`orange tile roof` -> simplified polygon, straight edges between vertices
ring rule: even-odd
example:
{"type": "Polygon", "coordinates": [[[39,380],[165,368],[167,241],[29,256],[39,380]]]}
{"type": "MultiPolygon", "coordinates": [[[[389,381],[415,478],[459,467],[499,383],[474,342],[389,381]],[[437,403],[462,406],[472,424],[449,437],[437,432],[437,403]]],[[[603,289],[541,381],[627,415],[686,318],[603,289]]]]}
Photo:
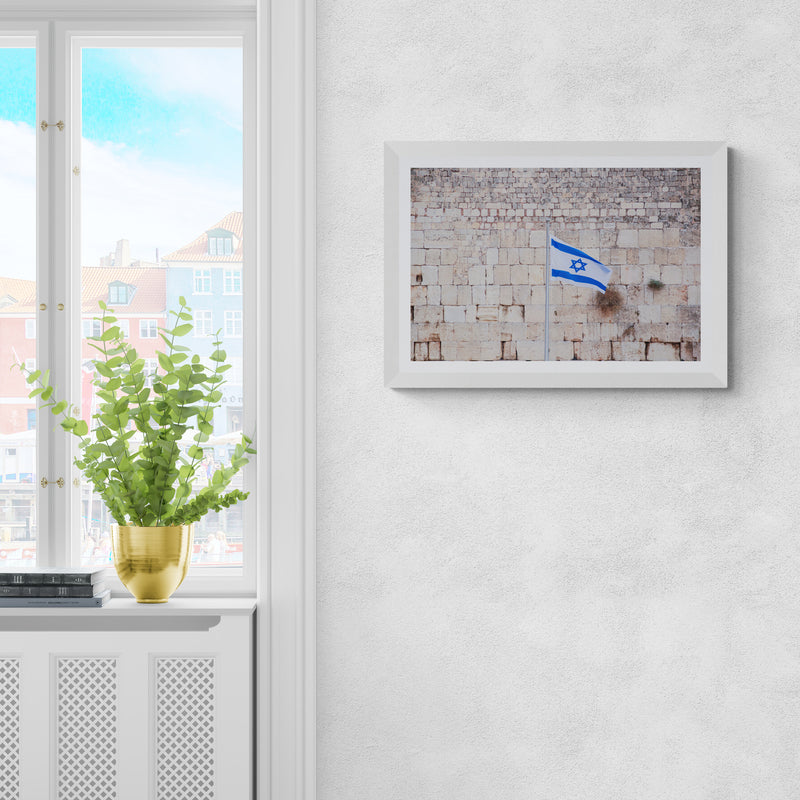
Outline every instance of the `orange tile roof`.
{"type": "Polygon", "coordinates": [[[242,244],[243,216],[242,212],[235,211],[229,213],[217,223],[211,226],[202,234],[190,243],[163,257],[164,262],[242,262],[242,244]],[[229,255],[208,255],[208,230],[212,230],[220,228],[231,232],[238,239],[238,244],[234,252],[229,255]]]}
{"type": "MultiPolygon", "coordinates": [[[[129,305],[114,307],[120,314],[133,313],[164,313],[166,306],[166,270],[162,267],[145,267],[129,268],[107,267],[82,267],[82,313],[97,313],[99,301],[109,302],[109,282],[120,281],[137,288],[129,305]]],[[[36,283],[32,281],[0,277],[0,301],[8,295],[17,302],[4,306],[0,303],[0,314],[23,313],[34,315],[36,310],[36,283]]]]}
{"type": "Polygon", "coordinates": [[[0,277],[0,313],[22,313],[35,312],[36,294],[36,281],[4,277],[0,277]],[[4,306],[2,301],[6,297],[13,298],[14,302],[4,306]]]}
{"type": "Polygon", "coordinates": [[[137,287],[132,299],[128,306],[110,304],[121,316],[127,313],[164,312],[166,305],[166,270],[162,267],[82,267],[82,313],[97,313],[99,300],[109,303],[109,283],[119,281],[137,287]]]}

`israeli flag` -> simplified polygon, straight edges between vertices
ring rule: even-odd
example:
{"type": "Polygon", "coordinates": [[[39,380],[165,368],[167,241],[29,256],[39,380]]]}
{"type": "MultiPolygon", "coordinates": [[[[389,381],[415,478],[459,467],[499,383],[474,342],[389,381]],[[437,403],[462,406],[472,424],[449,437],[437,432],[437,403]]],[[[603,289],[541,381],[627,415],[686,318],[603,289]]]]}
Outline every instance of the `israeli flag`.
{"type": "Polygon", "coordinates": [[[587,254],[551,236],[550,260],[551,277],[579,285],[590,286],[603,293],[606,291],[611,269],[587,254]]]}

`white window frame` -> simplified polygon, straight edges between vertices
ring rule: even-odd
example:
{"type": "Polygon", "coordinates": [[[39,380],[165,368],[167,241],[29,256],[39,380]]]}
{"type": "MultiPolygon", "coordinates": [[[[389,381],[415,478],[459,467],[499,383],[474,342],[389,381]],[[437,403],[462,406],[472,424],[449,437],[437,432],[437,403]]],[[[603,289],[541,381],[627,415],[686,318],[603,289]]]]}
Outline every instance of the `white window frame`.
{"type": "Polygon", "coordinates": [[[25,339],[37,339],[37,319],[33,318],[25,319],[25,339]]]}
{"type": "Polygon", "coordinates": [[[130,339],[130,318],[117,318],[117,325],[120,329],[124,339],[130,339]]]}
{"type": "Polygon", "coordinates": [[[212,310],[206,309],[195,309],[193,311],[193,324],[194,328],[193,333],[194,337],[199,338],[205,338],[210,337],[213,333],[213,314],[212,310]]]}
{"type": "Polygon", "coordinates": [[[101,322],[93,317],[89,318],[83,318],[81,324],[81,339],[96,338],[102,333],[102,326],[101,322]]]}
{"type": "Polygon", "coordinates": [[[224,311],[224,317],[223,340],[227,338],[242,338],[243,332],[243,315],[241,310],[229,310],[224,311]],[[238,321],[238,332],[236,332],[237,323],[238,321]]]}
{"type": "MultiPolygon", "coordinates": [[[[257,377],[260,424],[256,432],[258,470],[255,488],[266,501],[260,505],[256,629],[256,675],[263,679],[256,706],[256,797],[260,800],[314,800],[316,753],[315,658],[315,303],[315,1],[306,0],[136,0],[126,16],[117,3],[106,29],[117,29],[122,22],[138,29],[168,19],[197,14],[214,25],[229,17],[251,19],[255,8],[257,43],[257,224],[249,224],[250,241],[244,241],[245,250],[255,251],[260,274],[253,279],[252,301],[261,310],[255,333],[265,366],[257,377]],[[269,269],[269,264],[295,264],[292,270],[269,269]]],[[[56,0],[6,0],[0,14],[3,31],[34,35],[44,43],[55,30],[46,20],[57,18],[62,25],[85,27],[86,16],[102,17],[112,5],[106,0],[72,0],[69,6],[56,0]]],[[[49,306],[70,296],[66,274],[49,272],[56,253],[70,252],[71,243],[64,225],[57,226],[57,241],[50,242],[49,197],[40,191],[37,196],[38,236],[37,300],[49,306]]],[[[54,337],[47,312],[37,311],[38,328],[37,355],[41,362],[64,363],[73,343],[54,337]]],[[[38,443],[37,468],[44,476],[54,460],[65,464],[70,453],[62,438],[38,443]]],[[[40,85],[36,118],[58,120],[66,105],[40,85]]],[[[53,137],[39,137],[38,175],[51,175],[53,137]]],[[[63,169],[53,173],[53,190],[69,203],[67,177],[63,169]]],[[[49,503],[39,502],[39,523],[42,530],[52,527],[49,503]]],[[[38,74],[51,74],[48,53],[39,49],[38,74]]]]}
{"type": "Polygon", "coordinates": [[[147,318],[147,319],[139,319],[139,339],[156,339],[158,336],[158,319],[147,318]]]}
{"type": "Polygon", "coordinates": [[[192,285],[193,290],[192,295],[208,295],[212,294],[213,285],[212,282],[212,270],[209,268],[193,268],[192,285]],[[202,286],[207,282],[208,289],[202,289],[198,290],[198,282],[202,286]]]}
{"type": "Polygon", "coordinates": [[[223,277],[223,294],[228,295],[241,295],[242,277],[242,271],[240,267],[235,269],[225,269],[223,277]],[[240,288],[238,290],[234,289],[234,287],[237,281],[240,288]],[[231,287],[229,290],[229,283],[231,287]]]}

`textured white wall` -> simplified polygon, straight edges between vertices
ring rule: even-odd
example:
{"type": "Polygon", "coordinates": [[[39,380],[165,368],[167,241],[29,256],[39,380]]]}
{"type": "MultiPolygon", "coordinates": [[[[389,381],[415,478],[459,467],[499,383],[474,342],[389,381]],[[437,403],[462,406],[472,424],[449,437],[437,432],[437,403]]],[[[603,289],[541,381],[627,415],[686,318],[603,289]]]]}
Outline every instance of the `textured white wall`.
{"type": "Polygon", "coordinates": [[[481,0],[320,0],[318,8],[319,262],[319,343],[318,726],[320,800],[599,798],[796,798],[800,789],[800,555],[797,523],[800,194],[799,19],[792,2],[505,2],[481,0]],[[386,139],[721,139],[732,146],[730,177],[731,389],[724,391],[394,391],[383,388],[383,140],[386,139]]]}

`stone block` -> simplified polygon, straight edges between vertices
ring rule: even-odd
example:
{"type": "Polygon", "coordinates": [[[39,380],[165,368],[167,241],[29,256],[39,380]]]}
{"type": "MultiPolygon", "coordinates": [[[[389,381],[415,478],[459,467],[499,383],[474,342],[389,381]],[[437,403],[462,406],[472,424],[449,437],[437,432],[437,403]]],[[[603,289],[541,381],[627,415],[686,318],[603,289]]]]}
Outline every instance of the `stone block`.
{"type": "Polygon", "coordinates": [[[466,306],[444,306],[443,309],[445,322],[450,322],[457,323],[466,321],[466,306]]]}
{"type": "Polygon", "coordinates": [[[441,287],[437,285],[433,285],[428,287],[427,298],[427,304],[430,306],[437,306],[441,304],[441,287]]]}
{"type": "Polygon", "coordinates": [[[604,341],[619,340],[621,331],[618,324],[611,322],[605,322],[600,324],[600,340],[604,341]]]}
{"type": "Polygon", "coordinates": [[[700,258],[701,252],[699,247],[686,247],[685,250],[685,263],[689,265],[695,265],[701,263],[700,258]]]}
{"type": "Polygon", "coordinates": [[[453,285],[445,285],[441,287],[441,305],[458,305],[458,287],[453,285]]]}
{"type": "Polygon", "coordinates": [[[426,251],[423,249],[411,249],[411,266],[420,266],[426,264],[426,251]]]}
{"type": "Polygon", "coordinates": [[[500,287],[499,303],[502,305],[508,306],[513,304],[513,294],[512,285],[500,287]]]}
{"type": "Polygon", "coordinates": [[[410,288],[411,293],[410,295],[411,305],[427,305],[427,286],[417,285],[412,285],[410,288]]]}
{"type": "Polygon", "coordinates": [[[591,247],[600,247],[600,240],[599,231],[595,229],[584,229],[580,231],[579,238],[579,247],[584,250],[591,247]]]}
{"type": "Polygon", "coordinates": [[[488,248],[486,251],[485,261],[486,265],[490,266],[494,265],[498,263],[498,248],[488,248]]]}
{"type": "Polygon", "coordinates": [[[661,306],[659,305],[644,304],[637,307],[639,321],[642,323],[652,323],[661,322],[661,306]]]}
{"type": "Polygon", "coordinates": [[[473,286],[472,289],[472,303],[476,305],[481,304],[486,304],[486,286],[473,286]]]}
{"type": "Polygon", "coordinates": [[[654,250],[652,249],[640,248],[638,252],[639,265],[647,265],[654,264],[654,250]]]}
{"type": "Polygon", "coordinates": [[[441,360],[441,344],[438,342],[430,342],[428,346],[429,346],[429,360],[441,360]]]}
{"type": "Polygon", "coordinates": [[[627,251],[619,248],[613,248],[609,250],[608,261],[604,263],[611,265],[622,265],[627,263],[627,251]]]}
{"type": "Polygon", "coordinates": [[[480,360],[501,360],[502,356],[501,343],[500,341],[490,341],[488,342],[481,342],[479,346],[480,348],[480,360]]]}
{"type": "Polygon", "coordinates": [[[427,305],[425,306],[415,306],[413,318],[415,323],[432,323],[441,322],[443,319],[443,312],[441,306],[432,307],[427,305]]]}
{"type": "Polygon", "coordinates": [[[422,285],[429,285],[438,284],[438,267],[422,267],[422,285]]]}
{"type": "Polygon", "coordinates": [[[441,359],[445,361],[454,361],[458,360],[458,344],[454,341],[443,342],[441,344],[441,359]]]}
{"type": "Polygon", "coordinates": [[[547,243],[546,232],[544,229],[530,231],[529,240],[529,246],[532,248],[545,248],[547,243]]]}
{"type": "Polygon", "coordinates": [[[583,341],[583,333],[584,323],[563,323],[563,339],[569,341],[583,341]]]}
{"type": "Polygon", "coordinates": [[[410,243],[412,248],[422,248],[424,241],[424,231],[420,230],[412,230],[410,233],[410,243]]]}
{"type": "Polygon", "coordinates": [[[516,343],[517,360],[532,361],[539,361],[543,359],[543,341],[520,341],[516,343]]]}
{"type": "Polygon", "coordinates": [[[524,311],[522,306],[514,305],[501,305],[499,308],[499,322],[524,322],[524,311]]]}
{"type": "Polygon", "coordinates": [[[700,344],[693,342],[681,342],[681,361],[695,361],[700,360],[700,344]]]}
{"type": "Polygon", "coordinates": [[[543,323],[545,320],[545,311],[544,298],[543,296],[540,304],[526,304],[524,307],[524,313],[525,321],[529,323],[543,323]]]}
{"type": "Polygon", "coordinates": [[[701,287],[696,285],[692,285],[687,287],[688,295],[688,303],[691,305],[701,305],[701,287]]]}
{"type": "Polygon", "coordinates": [[[425,260],[426,265],[433,266],[438,266],[441,262],[441,250],[434,248],[436,249],[428,249],[424,252],[426,253],[425,260]]]}
{"type": "Polygon", "coordinates": [[[620,270],[620,282],[623,284],[641,284],[643,279],[643,272],[641,268],[636,266],[622,266],[620,270]]]}
{"type": "Polygon", "coordinates": [[[550,343],[550,360],[554,360],[558,361],[565,360],[573,360],[575,353],[574,349],[576,345],[570,341],[551,342],[550,343]]]}
{"type": "Polygon", "coordinates": [[[534,249],[534,263],[538,265],[546,265],[546,248],[544,247],[534,249]]]}
{"type": "Polygon", "coordinates": [[[652,342],[671,343],[680,342],[682,335],[681,325],[677,323],[668,323],[662,322],[660,323],[653,323],[650,327],[650,338],[652,342]]]}
{"type": "Polygon", "coordinates": [[[481,345],[477,342],[458,342],[457,349],[457,355],[456,360],[463,361],[476,361],[481,360],[481,345]]]}
{"type": "Polygon", "coordinates": [[[534,250],[531,248],[521,247],[523,248],[518,248],[519,260],[520,264],[530,265],[534,263],[534,250]]]}
{"type": "Polygon", "coordinates": [[[510,268],[511,285],[518,285],[522,284],[526,285],[530,285],[530,277],[528,267],[524,265],[515,265],[510,268]]]}
{"type": "Polygon", "coordinates": [[[493,283],[496,285],[508,285],[511,283],[510,272],[510,267],[507,265],[498,265],[494,267],[493,276],[493,283]]]}
{"type": "Polygon", "coordinates": [[[499,305],[500,301],[500,286],[486,286],[486,301],[487,305],[499,305]]]}
{"type": "Polygon", "coordinates": [[[617,232],[616,246],[620,248],[639,248],[639,241],[638,230],[634,229],[622,229],[617,232]]]}
{"type": "Polygon", "coordinates": [[[531,285],[542,285],[545,281],[545,267],[541,265],[529,266],[530,281],[531,285]]]}
{"type": "Polygon", "coordinates": [[[687,306],[677,306],[677,312],[678,322],[683,324],[700,325],[701,311],[700,306],[687,306]]]}
{"type": "Polygon", "coordinates": [[[465,306],[471,304],[471,299],[472,287],[468,285],[459,285],[458,288],[458,300],[457,305],[461,305],[465,306]]]}
{"type": "Polygon", "coordinates": [[[517,360],[517,355],[516,346],[513,341],[506,341],[502,343],[502,360],[517,360]]]}
{"type": "Polygon", "coordinates": [[[468,276],[468,281],[470,285],[485,285],[486,275],[484,268],[481,266],[474,266],[469,269],[468,276]]]}
{"type": "Polygon", "coordinates": [[[551,306],[551,311],[554,321],[565,322],[587,322],[587,312],[586,307],[578,306],[558,305],[556,306],[551,306]]]}
{"type": "Polygon", "coordinates": [[[642,361],[646,359],[646,345],[644,342],[630,341],[624,341],[620,342],[616,341],[612,343],[612,359],[618,361],[642,361]]]}
{"type": "Polygon", "coordinates": [[[477,308],[477,320],[483,322],[499,322],[499,310],[498,306],[479,305],[477,308]]]}
{"type": "Polygon", "coordinates": [[[649,248],[662,247],[664,243],[663,229],[641,229],[639,232],[639,246],[642,247],[649,248]]]}
{"type": "Polygon", "coordinates": [[[647,361],[680,361],[680,344],[651,342],[647,346],[647,361]]]}
{"type": "Polygon", "coordinates": [[[521,339],[532,341],[544,340],[544,324],[539,322],[533,323],[526,321],[524,333],[525,334],[520,336],[521,339]]]}
{"type": "Polygon", "coordinates": [[[450,248],[446,249],[441,249],[441,265],[452,265],[456,264],[458,251],[454,248],[450,248]]]}
{"type": "Polygon", "coordinates": [[[512,300],[514,305],[524,305],[530,303],[531,291],[531,287],[528,285],[516,285],[512,287],[512,300]]]}
{"type": "Polygon", "coordinates": [[[438,282],[440,285],[453,284],[454,280],[455,270],[453,266],[440,266],[438,269],[438,282]]]}
{"type": "Polygon", "coordinates": [[[662,266],[661,271],[661,281],[666,284],[679,285],[683,283],[683,268],[679,266],[668,265],[666,266],[662,266]]]}
{"type": "Polygon", "coordinates": [[[575,353],[578,359],[584,361],[604,361],[611,360],[611,343],[606,341],[584,341],[575,343],[575,353]]]}
{"type": "Polygon", "coordinates": [[[427,361],[429,354],[428,343],[424,342],[415,342],[414,347],[414,354],[413,358],[417,361],[427,361]]]}
{"type": "Polygon", "coordinates": [[[678,247],[680,244],[680,229],[676,228],[663,228],[663,244],[667,247],[678,247]]]}

